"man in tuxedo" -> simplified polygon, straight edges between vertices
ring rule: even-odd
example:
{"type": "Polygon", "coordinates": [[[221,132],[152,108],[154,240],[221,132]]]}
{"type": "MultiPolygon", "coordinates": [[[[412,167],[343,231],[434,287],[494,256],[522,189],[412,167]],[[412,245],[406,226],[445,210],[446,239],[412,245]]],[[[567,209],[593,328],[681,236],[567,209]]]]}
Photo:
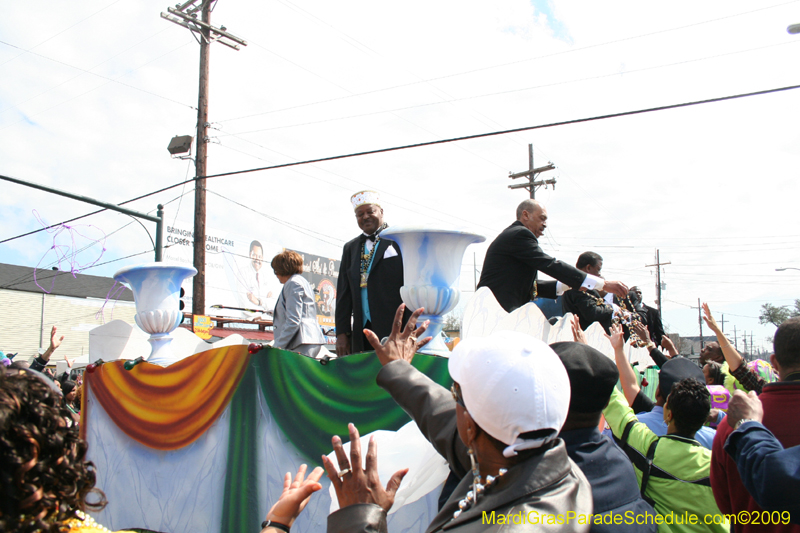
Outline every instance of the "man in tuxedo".
{"type": "MultiPolygon", "coordinates": [[[[605,300],[597,290],[581,290],[574,288],[565,292],[562,301],[562,306],[564,313],[569,312],[579,317],[582,330],[586,330],[593,322],[599,322],[606,332],[610,334],[610,328],[617,305],[612,302],[613,295],[609,294],[605,300]]],[[[588,251],[581,254],[576,263],[576,268],[588,274],[600,277],[603,264],[602,256],[594,252],[588,251]]]]}
{"type": "Polygon", "coordinates": [[[554,299],[569,288],[592,290],[604,290],[622,297],[627,295],[628,289],[622,282],[605,280],[600,277],[583,272],[572,266],[561,262],[545,254],[539,246],[538,238],[542,236],[547,225],[548,216],[545,208],[535,200],[526,199],[518,206],[516,214],[517,220],[497,237],[488,248],[478,287],[489,287],[502,307],[509,312],[527,303],[538,296],[554,299]],[[538,283],[537,278],[539,270],[558,280],[538,283]]]}
{"type": "MultiPolygon", "coordinates": [[[[381,338],[390,335],[395,312],[402,302],[399,289],[403,284],[403,264],[399,247],[394,241],[380,237],[380,232],[388,226],[383,219],[384,214],[378,193],[374,191],[362,191],[352,195],[351,200],[357,222],[362,234],[345,244],[338,278],[335,316],[337,340],[337,356],[343,356],[371,348],[363,334],[364,327],[372,330],[381,338]]],[[[402,324],[407,321],[412,311],[406,310],[402,324]]]]}
{"type": "Polygon", "coordinates": [[[640,302],[646,322],[647,327],[652,341],[659,347],[665,333],[663,327],[661,316],[658,310],[644,303],[642,299],[642,292],[640,288],[636,286],[630,288],[630,292],[634,293],[640,302]]]}

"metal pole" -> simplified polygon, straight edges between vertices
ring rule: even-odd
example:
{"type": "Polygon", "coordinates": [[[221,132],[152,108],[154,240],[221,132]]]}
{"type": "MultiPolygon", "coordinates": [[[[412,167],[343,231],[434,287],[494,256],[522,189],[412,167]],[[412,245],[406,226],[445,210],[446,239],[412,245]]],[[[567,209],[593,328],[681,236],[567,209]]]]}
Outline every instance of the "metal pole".
{"type": "Polygon", "coordinates": [[[156,223],[156,229],[157,233],[155,241],[155,261],[159,263],[162,259],[163,211],[163,204],[158,206],[157,216],[154,216],[125,208],[112,204],[47,186],[7,176],[0,175],[0,179],[37,189],[47,192],[104,208],[110,210],[122,213],[130,216],[144,219],[156,223]]]}
{"type": "Polygon", "coordinates": [[[162,204],[158,204],[157,216],[158,220],[156,223],[155,252],[155,262],[163,262],[163,221],[164,217],[163,206],[162,204]]]}
{"type": "Polygon", "coordinates": [[[87,203],[132,216],[142,218],[154,222],[158,221],[157,217],[147,214],[121,207],[117,205],[104,202],[88,197],[71,193],[58,189],[8,176],[0,175],[0,179],[37,189],[54,194],[87,203]]]}

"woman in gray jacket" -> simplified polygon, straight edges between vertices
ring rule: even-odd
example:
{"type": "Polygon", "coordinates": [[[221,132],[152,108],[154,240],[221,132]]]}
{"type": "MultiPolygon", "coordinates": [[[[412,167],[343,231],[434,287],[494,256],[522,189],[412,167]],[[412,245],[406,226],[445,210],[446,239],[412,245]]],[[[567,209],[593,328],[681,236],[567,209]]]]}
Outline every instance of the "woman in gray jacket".
{"type": "Polygon", "coordinates": [[[283,286],[275,307],[273,320],[274,332],[273,347],[290,350],[312,357],[317,357],[326,342],[317,320],[316,307],[313,291],[308,281],[300,275],[303,271],[303,258],[295,251],[284,251],[273,258],[271,264],[275,274],[283,286]]]}

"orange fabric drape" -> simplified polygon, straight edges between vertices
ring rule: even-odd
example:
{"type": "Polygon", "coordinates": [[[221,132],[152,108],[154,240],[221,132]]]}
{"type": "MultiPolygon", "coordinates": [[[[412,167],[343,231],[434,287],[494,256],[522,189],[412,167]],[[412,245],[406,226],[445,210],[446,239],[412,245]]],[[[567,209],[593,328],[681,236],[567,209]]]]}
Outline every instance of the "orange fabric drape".
{"type": "MultiPolygon", "coordinates": [[[[85,381],[98,401],[118,427],[131,438],[151,448],[162,450],[175,450],[192,443],[203,434],[226,408],[247,368],[250,357],[246,346],[240,345],[214,349],[191,356],[165,368],[145,362],[139,364],[130,371],[123,369],[124,361],[105,363],[93,373],[85,375],[85,381]]],[[[88,422],[85,418],[83,426],[88,422]]]]}

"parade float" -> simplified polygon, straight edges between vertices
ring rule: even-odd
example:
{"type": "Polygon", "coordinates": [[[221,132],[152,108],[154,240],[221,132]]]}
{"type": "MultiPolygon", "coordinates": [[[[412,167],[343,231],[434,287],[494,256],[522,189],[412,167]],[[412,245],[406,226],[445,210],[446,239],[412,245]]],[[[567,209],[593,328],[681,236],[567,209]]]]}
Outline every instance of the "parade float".
{"type": "MultiPolygon", "coordinates": [[[[180,321],[177,306],[181,280],[194,273],[186,267],[156,263],[122,270],[115,277],[131,286],[137,306],[136,327],[114,321],[97,329],[91,336],[100,359],[86,367],[81,430],[89,445],[88,457],[96,467],[98,487],[106,494],[109,505],[93,517],[112,530],[138,528],[167,533],[209,532],[232,533],[255,531],[283,489],[283,474],[296,471],[300,464],[321,465],[321,455],[331,454],[331,435],[348,436],[347,423],[355,423],[365,440],[374,433],[379,443],[379,471],[384,482],[396,469],[409,468],[388,519],[390,531],[423,532],[437,513],[437,499],[449,469],[407,416],[374,381],[381,364],[372,351],[324,361],[268,346],[251,346],[236,334],[216,343],[207,343],[182,328],[171,338],[180,321]],[[150,347],[143,342],[143,331],[149,334],[150,347]]],[[[435,334],[442,316],[455,306],[459,297],[458,276],[464,251],[470,243],[483,241],[483,237],[462,232],[396,228],[391,233],[403,252],[406,280],[401,295],[408,306],[424,306],[435,334]]],[[[502,329],[522,331],[547,342],[572,340],[569,314],[551,325],[533,302],[509,314],[503,310],[486,287],[478,290],[464,308],[461,338],[485,336],[502,329]]],[[[328,481],[323,477],[323,490],[314,496],[293,527],[300,532],[325,532],[327,514],[337,506],[328,481]]],[[[441,385],[450,387],[446,349],[434,344],[416,355],[413,365],[441,385]]],[[[614,352],[597,323],[586,331],[588,342],[612,358],[614,352]]],[[[646,350],[627,346],[629,360],[648,364],[646,350]]]]}

